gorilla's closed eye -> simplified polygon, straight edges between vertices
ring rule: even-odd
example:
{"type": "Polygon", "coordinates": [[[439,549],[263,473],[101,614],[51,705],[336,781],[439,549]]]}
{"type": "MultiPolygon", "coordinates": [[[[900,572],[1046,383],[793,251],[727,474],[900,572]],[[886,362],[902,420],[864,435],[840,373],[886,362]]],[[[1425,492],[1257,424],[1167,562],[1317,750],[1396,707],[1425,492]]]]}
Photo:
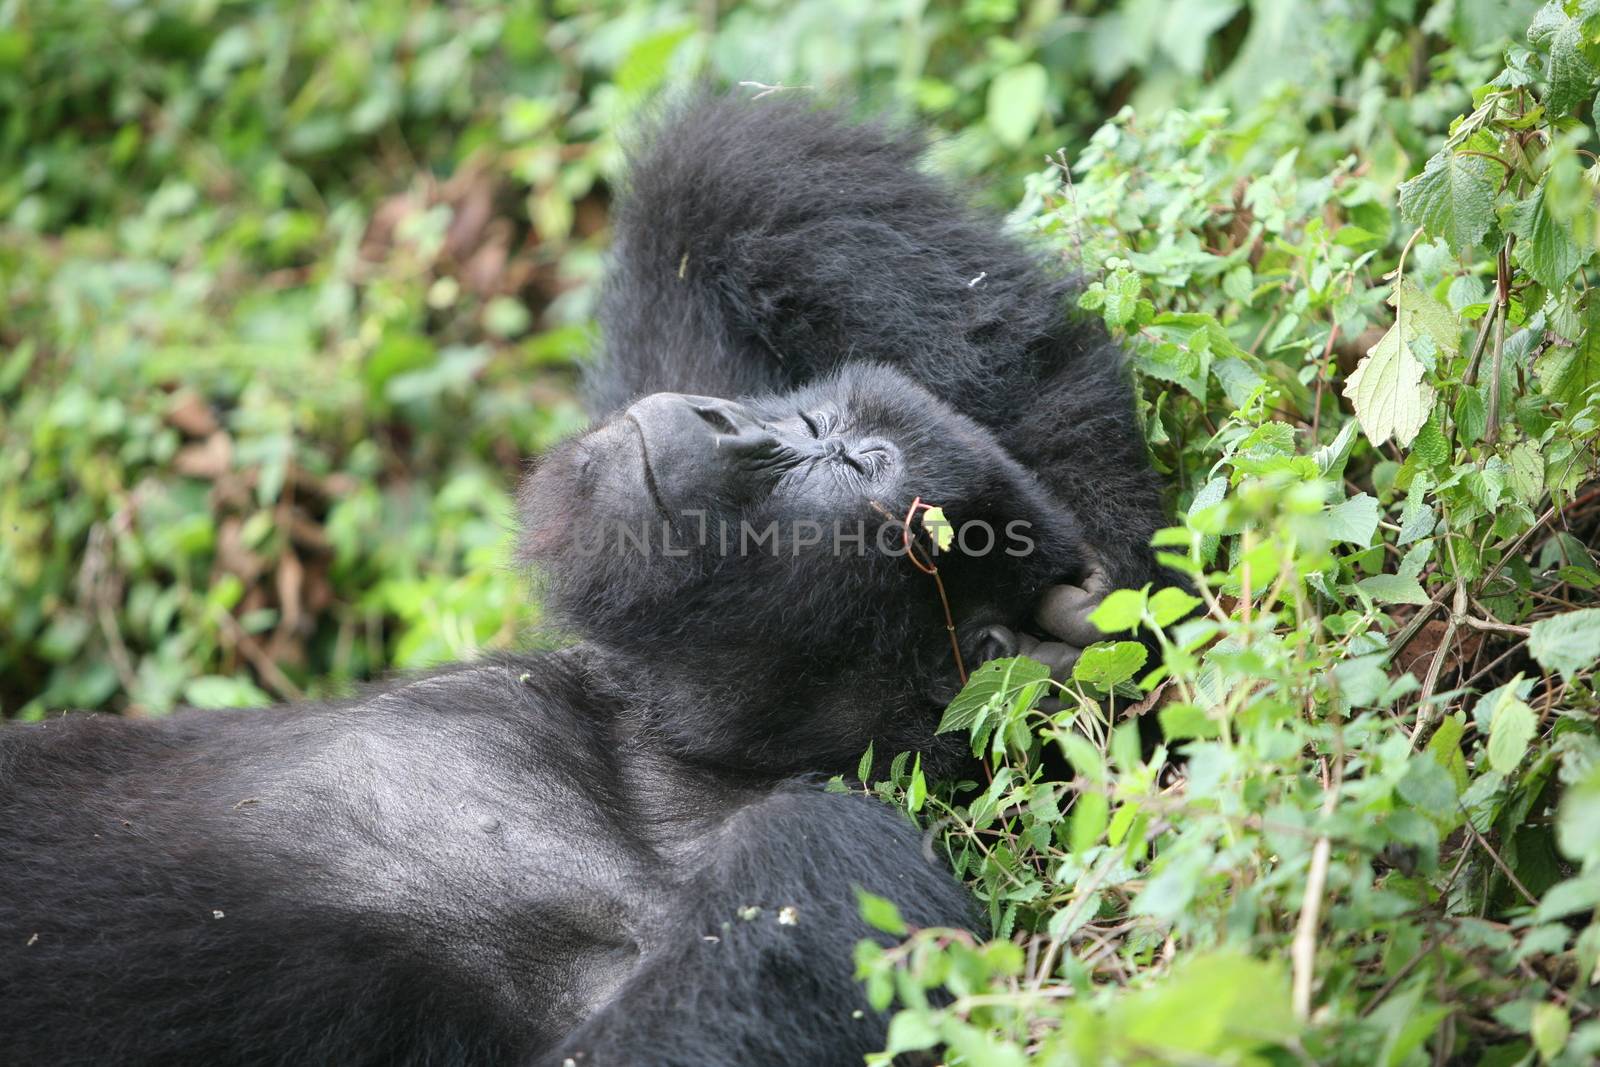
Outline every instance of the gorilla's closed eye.
{"type": "Polygon", "coordinates": [[[800,409],[797,413],[812,437],[819,440],[827,429],[825,416],[818,414],[812,414],[800,409]]]}

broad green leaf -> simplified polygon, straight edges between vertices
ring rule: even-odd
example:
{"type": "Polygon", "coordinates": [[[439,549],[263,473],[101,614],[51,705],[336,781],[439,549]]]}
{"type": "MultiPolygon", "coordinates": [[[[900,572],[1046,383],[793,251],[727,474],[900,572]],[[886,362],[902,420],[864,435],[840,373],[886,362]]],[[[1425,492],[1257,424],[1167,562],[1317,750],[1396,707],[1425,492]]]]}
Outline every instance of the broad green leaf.
{"type": "Polygon", "coordinates": [[[1461,321],[1458,315],[1448,307],[1420,289],[1408,279],[1401,277],[1387,301],[1394,309],[1408,341],[1414,342],[1418,336],[1427,336],[1441,355],[1453,357],[1459,353],[1461,337],[1461,321]]]}
{"type": "Polygon", "coordinates": [[[1413,756],[1407,763],[1406,772],[1396,786],[1400,796],[1413,807],[1429,815],[1454,813],[1459,796],[1457,783],[1448,770],[1433,754],[1424,752],[1413,756]]]}
{"type": "Polygon", "coordinates": [[[1377,499],[1365,493],[1360,493],[1327,510],[1325,517],[1329,538],[1334,541],[1349,543],[1364,548],[1369,546],[1377,529],[1380,517],[1377,499]]]}
{"type": "Polygon", "coordinates": [[[1402,577],[1397,574],[1378,574],[1357,582],[1357,588],[1378,603],[1391,603],[1421,605],[1429,604],[1429,598],[1427,594],[1416,580],[1402,577]]]}
{"type": "Polygon", "coordinates": [[[1583,779],[1567,788],[1561,796],[1556,815],[1556,841],[1561,852],[1573,861],[1589,865],[1600,859],[1600,767],[1591,767],[1583,779]]]}
{"type": "Polygon", "coordinates": [[[1402,184],[1399,189],[1401,214],[1411,225],[1423,227],[1431,235],[1443,237],[1458,255],[1468,251],[1483,239],[1493,222],[1493,209],[1499,168],[1491,161],[1478,156],[1460,154],[1447,147],[1429,159],[1420,175],[1402,184]]]}
{"type": "Polygon", "coordinates": [[[193,678],[184,686],[184,698],[187,703],[198,708],[231,708],[263,706],[272,703],[272,697],[247,679],[233,676],[207,675],[193,678]]]}
{"type": "Polygon", "coordinates": [[[1530,1034],[1542,1060],[1547,1062],[1553,1059],[1564,1049],[1571,1034],[1571,1023],[1567,1012],[1555,1003],[1541,1001],[1532,1008],[1530,1034]]]}
{"type": "Polygon", "coordinates": [[[1585,39],[1580,20],[1568,18],[1548,37],[1549,57],[1546,73],[1550,84],[1543,101],[1547,111],[1554,116],[1566,115],[1572,108],[1592,94],[1596,71],[1585,55],[1585,39]]]}
{"type": "Polygon", "coordinates": [[[1136,628],[1141,621],[1145,603],[1145,594],[1139,590],[1119,589],[1108,594],[1089,615],[1089,620],[1103,633],[1110,634],[1130,631],[1136,628]]]}
{"type": "Polygon", "coordinates": [[[980,712],[992,701],[1002,701],[1029,684],[1049,679],[1049,668],[1025,656],[992,660],[983,664],[971,673],[967,683],[947,708],[938,727],[938,733],[968,729],[976,720],[980,712]]]}
{"type": "Polygon", "coordinates": [[[1042,65],[1029,62],[1003,71],[992,80],[988,90],[986,116],[988,125],[1002,144],[1013,149],[1021,147],[1037,127],[1043,113],[1048,83],[1047,73],[1042,65]]]}
{"type": "Polygon", "coordinates": [[[645,95],[661,84],[669,72],[671,60],[680,45],[694,33],[694,23],[687,23],[657,33],[645,38],[632,47],[615,70],[614,81],[618,88],[631,95],[645,95]]]}
{"type": "Polygon", "coordinates": [[[1600,385],[1600,299],[1590,296],[1584,310],[1584,328],[1574,346],[1551,346],[1534,362],[1534,369],[1542,392],[1553,400],[1571,405],[1582,403],[1592,390],[1600,385]]]}
{"type": "Polygon", "coordinates": [[[1592,670],[1600,660],[1600,608],[1589,608],[1565,613],[1534,622],[1528,644],[1529,652],[1542,667],[1558,672],[1567,680],[1582,671],[1592,670]]]}
{"type": "Polygon", "coordinates": [[[1435,389],[1422,381],[1424,368],[1402,337],[1399,325],[1389,330],[1362,360],[1347,382],[1343,394],[1351,400],[1363,431],[1374,445],[1380,445],[1392,437],[1403,447],[1410,444],[1425,423],[1435,401],[1435,389]]]}
{"type": "Polygon", "coordinates": [[[1070,846],[1073,852],[1081,854],[1098,843],[1105,831],[1109,821],[1109,799],[1105,794],[1094,791],[1085,791],[1079,795],[1072,809],[1069,832],[1070,846]]]}
{"type": "Polygon", "coordinates": [[[1492,769],[1503,774],[1509,774],[1520,764],[1537,730],[1537,717],[1529,705],[1518,699],[1510,698],[1502,701],[1495,711],[1491,721],[1488,748],[1489,763],[1492,769]]]}
{"type": "Polygon", "coordinates": [[[1113,1031],[1141,1053],[1126,1060],[1131,1063],[1259,1063],[1260,1057],[1239,1055],[1252,1049],[1293,1042],[1300,1028],[1293,1011],[1290,980],[1285,966],[1231,951],[1191,956],[1174,967],[1171,973],[1143,990],[1113,1003],[1108,1021],[1113,1031]],[[1153,1049],[1167,1054],[1152,1057],[1153,1049]]]}
{"type": "Polygon", "coordinates": [[[1575,242],[1569,225],[1553,217],[1546,198],[1547,182],[1541,182],[1529,197],[1517,203],[1512,209],[1509,228],[1520,238],[1514,253],[1517,261],[1534,279],[1549,289],[1559,289],[1586,257],[1575,242]]]}
{"type": "Polygon", "coordinates": [[[1441,429],[1436,418],[1430,418],[1422,427],[1413,442],[1411,454],[1417,462],[1430,467],[1436,467],[1444,464],[1449,458],[1449,444],[1441,429]]]}
{"type": "Polygon", "coordinates": [[[899,1011],[891,1020],[884,1052],[891,1054],[928,1049],[939,1042],[940,1036],[936,1015],[930,1010],[908,1010],[899,1011]]]}
{"type": "Polygon", "coordinates": [[[1524,440],[1516,445],[1508,455],[1509,483],[1516,496],[1531,507],[1541,501],[1544,493],[1544,458],[1537,443],[1530,440],[1524,440]]]}
{"type": "Polygon", "coordinates": [[[1581,911],[1591,911],[1600,905],[1600,873],[1592,871],[1555,884],[1544,892],[1532,916],[1534,922],[1549,922],[1581,911]]]}
{"type": "Polygon", "coordinates": [[[1230,21],[1243,5],[1241,0],[1176,0],[1157,29],[1162,48],[1172,59],[1179,69],[1190,75],[1199,74],[1203,68],[1211,36],[1230,21]]]}
{"type": "Polygon", "coordinates": [[[1130,680],[1144,664],[1148,654],[1145,646],[1137,642],[1121,641],[1112,643],[1099,643],[1086,648],[1074,668],[1073,675],[1075,679],[1109,690],[1119,683],[1130,680]]]}
{"type": "Polygon", "coordinates": [[[888,899],[876,895],[856,886],[854,890],[857,899],[859,912],[863,920],[873,928],[896,937],[904,937],[909,930],[896,904],[888,899]]]}
{"type": "Polygon", "coordinates": [[[1148,609],[1156,626],[1166,627],[1190,614],[1203,602],[1199,599],[1176,587],[1168,586],[1159,590],[1149,597],[1148,609]]]}

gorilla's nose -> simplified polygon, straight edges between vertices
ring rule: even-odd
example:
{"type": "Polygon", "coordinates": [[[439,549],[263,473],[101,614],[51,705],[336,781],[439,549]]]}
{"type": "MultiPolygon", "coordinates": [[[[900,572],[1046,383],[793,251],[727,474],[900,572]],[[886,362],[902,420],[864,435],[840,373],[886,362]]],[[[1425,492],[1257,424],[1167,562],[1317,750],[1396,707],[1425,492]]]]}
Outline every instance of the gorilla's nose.
{"type": "Polygon", "coordinates": [[[725,438],[742,439],[765,435],[765,431],[758,420],[739,403],[719,398],[675,393],[657,393],[645,397],[630,407],[628,412],[648,435],[668,436],[685,445],[697,440],[704,442],[708,429],[721,444],[727,444],[725,438]]]}
{"type": "Polygon", "coordinates": [[[733,402],[716,398],[692,396],[684,396],[683,400],[705,423],[721,434],[736,435],[751,425],[753,421],[741,406],[733,402]]]}

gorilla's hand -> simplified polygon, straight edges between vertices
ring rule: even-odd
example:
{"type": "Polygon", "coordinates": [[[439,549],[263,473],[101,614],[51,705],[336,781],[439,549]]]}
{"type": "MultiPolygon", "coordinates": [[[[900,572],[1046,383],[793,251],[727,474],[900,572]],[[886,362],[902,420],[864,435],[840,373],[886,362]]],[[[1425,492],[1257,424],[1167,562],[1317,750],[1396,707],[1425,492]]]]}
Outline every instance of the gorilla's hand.
{"type": "Polygon", "coordinates": [[[1088,617],[1110,591],[1110,584],[1103,569],[1097,566],[1087,572],[1081,585],[1063,584],[1049,588],[1041,598],[1035,614],[1035,620],[1043,632],[1068,644],[1083,648],[1105,637],[1088,617]]]}
{"type": "Polygon", "coordinates": [[[1088,618],[1111,588],[1103,567],[1094,564],[1086,573],[1081,585],[1063,584],[1051,587],[1043,594],[1035,611],[1035,621],[1041,632],[1057,640],[1043,640],[1001,627],[991,627],[980,660],[1020,655],[1025,655],[1050,667],[1052,680],[1067,682],[1084,648],[1103,639],[1104,635],[1088,618]]]}

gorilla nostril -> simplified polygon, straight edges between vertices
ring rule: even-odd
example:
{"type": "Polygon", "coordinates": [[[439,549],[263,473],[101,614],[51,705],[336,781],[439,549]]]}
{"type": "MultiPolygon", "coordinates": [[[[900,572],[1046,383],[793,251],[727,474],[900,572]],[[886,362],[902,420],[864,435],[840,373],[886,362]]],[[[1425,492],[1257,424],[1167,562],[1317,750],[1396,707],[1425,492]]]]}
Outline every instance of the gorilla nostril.
{"type": "Polygon", "coordinates": [[[691,407],[700,418],[714,429],[723,434],[733,435],[738,433],[739,428],[732,418],[720,405],[691,403],[691,407]]]}

